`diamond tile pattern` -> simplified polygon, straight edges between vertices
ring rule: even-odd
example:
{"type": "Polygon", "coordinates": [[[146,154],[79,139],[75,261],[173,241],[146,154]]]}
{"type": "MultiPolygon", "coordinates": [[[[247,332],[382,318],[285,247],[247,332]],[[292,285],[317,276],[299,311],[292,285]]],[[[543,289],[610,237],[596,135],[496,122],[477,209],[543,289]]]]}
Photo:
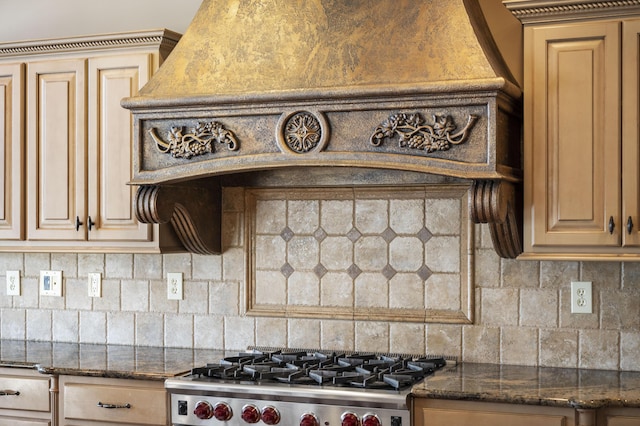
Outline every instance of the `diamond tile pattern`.
{"type": "MultiPolygon", "coordinates": [[[[439,282],[460,282],[462,287],[466,279],[440,279],[429,281],[435,276],[456,274],[461,275],[464,271],[454,265],[461,265],[462,257],[469,252],[462,244],[468,238],[462,238],[468,219],[463,220],[467,197],[459,191],[455,198],[447,197],[438,192],[438,197],[429,197],[424,189],[355,191],[351,189],[314,189],[311,191],[284,192],[254,189],[256,210],[260,212],[256,217],[255,235],[247,240],[263,242],[259,249],[269,252],[269,256],[262,255],[258,264],[251,265],[254,291],[258,294],[268,294],[269,289],[282,285],[274,273],[284,277],[287,306],[282,306],[283,313],[292,305],[298,312],[302,309],[321,310],[332,306],[323,306],[323,301],[330,305],[338,304],[348,317],[347,309],[357,310],[361,308],[392,311],[405,308],[428,310],[425,294],[427,288],[437,288],[439,282]],[[436,213],[439,217],[445,215],[456,225],[455,233],[433,229],[427,227],[436,213]],[[271,227],[261,224],[261,220],[274,224],[277,219],[268,215],[269,210],[277,214],[283,227],[275,236],[271,227]],[[445,260],[434,256],[432,247],[448,247],[445,260]],[[315,299],[308,296],[322,287],[323,296],[318,298],[318,306],[311,307],[315,299]],[[353,293],[338,297],[327,293],[329,288],[353,293]],[[283,259],[285,263],[270,265],[264,259],[283,259]],[[275,245],[274,237],[285,243],[275,245]],[[352,307],[345,306],[345,301],[351,301],[352,307]],[[416,292],[415,296],[407,295],[407,291],[416,292]],[[345,280],[353,280],[350,286],[345,280]]],[[[463,288],[457,294],[449,289],[444,293],[455,301],[446,300],[447,306],[462,306],[463,288]]],[[[424,321],[425,314],[416,316],[424,321]]],[[[436,304],[431,297],[430,306],[436,304]]]]}
{"type": "Polygon", "coordinates": [[[322,228],[318,228],[314,234],[314,236],[318,242],[322,242],[327,236],[328,235],[322,228]]]}
{"type": "Polygon", "coordinates": [[[390,228],[387,228],[381,235],[384,240],[388,243],[389,243],[399,235],[390,228]]]}
{"type": "Polygon", "coordinates": [[[389,280],[394,277],[397,273],[397,272],[392,266],[388,265],[386,265],[382,270],[382,275],[389,280]]]}
{"type": "Polygon", "coordinates": [[[432,233],[425,227],[420,230],[416,235],[416,236],[422,243],[426,243],[431,239],[432,235],[432,233]]]}
{"type": "Polygon", "coordinates": [[[314,271],[316,275],[318,278],[322,278],[328,271],[322,264],[318,264],[314,269],[314,271]]]}
{"type": "Polygon", "coordinates": [[[433,274],[429,268],[425,265],[423,265],[416,273],[422,280],[427,281],[432,274],[433,274]]]}
{"type": "Polygon", "coordinates": [[[288,227],[284,228],[280,234],[280,235],[284,241],[289,242],[294,236],[295,235],[292,230],[288,227]]]}
{"type": "Polygon", "coordinates": [[[352,228],[346,235],[347,238],[353,242],[356,242],[362,235],[356,228],[352,228]]]}
{"type": "Polygon", "coordinates": [[[287,278],[292,275],[295,270],[287,263],[280,268],[280,272],[287,278]]]}
{"type": "Polygon", "coordinates": [[[357,278],[362,272],[362,271],[357,265],[353,264],[347,269],[347,271],[348,275],[353,279],[357,278]]]}

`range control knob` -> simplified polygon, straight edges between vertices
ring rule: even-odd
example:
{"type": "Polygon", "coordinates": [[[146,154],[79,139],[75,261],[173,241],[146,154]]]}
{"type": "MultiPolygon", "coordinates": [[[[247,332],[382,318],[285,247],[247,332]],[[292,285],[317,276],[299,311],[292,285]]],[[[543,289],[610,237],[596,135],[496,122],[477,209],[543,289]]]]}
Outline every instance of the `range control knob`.
{"type": "Polygon", "coordinates": [[[341,419],[341,426],[360,426],[360,421],[359,416],[352,412],[346,412],[342,414],[341,419]]]}
{"type": "Polygon", "coordinates": [[[377,415],[369,413],[368,413],[363,416],[362,421],[362,426],[381,426],[381,421],[377,415]]]}
{"type": "Polygon", "coordinates": [[[272,406],[267,406],[262,409],[261,418],[264,423],[268,425],[277,425],[280,421],[280,414],[278,410],[272,406]]]}
{"type": "Polygon", "coordinates": [[[242,409],[241,418],[247,423],[256,423],[260,421],[261,415],[260,410],[256,406],[251,404],[246,404],[242,409]]]}
{"type": "Polygon", "coordinates": [[[312,413],[306,413],[301,416],[300,425],[301,426],[319,426],[319,422],[316,416],[312,413]]]}
{"type": "Polygon", "coordinates": [[[218,402],[215,406],[213,410],[213,414],[216,419],[220,421],[227,421],[231,419],[233,415],[232,410],[230,406],[224,402],[218,402]]]}
{"type": "Polygon", "coordinates": [[[196,417],[200,419],[211,419],[213,416],[213,408],[209,402],[205,401],[200,401],[196,403],[193,413],[196,417]]]}

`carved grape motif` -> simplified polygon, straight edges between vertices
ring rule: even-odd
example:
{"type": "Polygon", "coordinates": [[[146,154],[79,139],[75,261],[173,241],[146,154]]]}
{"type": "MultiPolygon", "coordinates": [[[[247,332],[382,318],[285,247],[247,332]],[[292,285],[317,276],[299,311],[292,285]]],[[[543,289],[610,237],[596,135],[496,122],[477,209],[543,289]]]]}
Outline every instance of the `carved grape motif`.
{"type": "Polygon", "coordinates": [[[233,133],[225,128],[221,123],[213,121],[214,122],[199,122],[190,132],[184,133],[184,126],[172,126],[168,134],[168,142],[163,141],[155,133],[155,128],[150,128],[149,133],[154,140],[159,151],[165,153],[169,153],[175,158],[184,158],[189,159],[195,156],[203,155],[209,153],[213,153],[215,150],[212,142],[216,142],[227,145],[227,147],[230,151],[234,151],[238,149],[238,143],[233,133]]]}
{"type": "Polygon", "coordinates": [[[376,147],[381,146],[385,138],[392,138],[397,135],[399,139],[399,147],[426,151],[428,153],[449,150],[452,144],[457,145],[466,141],[471,128],[479,117],[469,113],[467,122],[464,128],[454,134],[456,127],[451,117],[447,115],[433,115],[434,123],[430,125],[417,113],[413,114],[400,113],[392,115],[379,126],[375,130],[370,139],[370,143],[376,147]]]}

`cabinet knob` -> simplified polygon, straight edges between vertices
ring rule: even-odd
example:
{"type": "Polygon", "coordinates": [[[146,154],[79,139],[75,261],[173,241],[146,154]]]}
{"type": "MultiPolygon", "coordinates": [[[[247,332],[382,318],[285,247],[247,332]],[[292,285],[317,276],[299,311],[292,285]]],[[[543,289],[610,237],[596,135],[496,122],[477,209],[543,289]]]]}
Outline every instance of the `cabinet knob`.
{"type": "Polygon", "coordinates": [[[611,216],[609,220],[608,227],[609,233],[612,234],[613,234],[615,226],[615,224],[613,216],[611,216]]]}
{"type": "Polygon", "coordinates": [[[78,231],[80,227],[81,226],[84,224],[82,223],[84,222],[80,221],[79,216],[76,216],[75,227],[76,231],[78,231]]]}
{"type": "Polygon", "coordinates": [[[6,389],[8,390],[0,390],[0,396],[19,396],[20,394],[20,392],[18,391],[12,390],[6,389]]]}
{"type": "Polygon", "coordinates": [[[627,222],[626,226],[628,234],[631,234],[633,229],[633,224],[631,216],[629,216],[627,222]]]}
{"type": "Polygon", "coordinates": [[[92,221],[91,216],[89,216],[88,219],[88,230],[91,231],[93,227],[94,225],[95,227],[95,222],[92,221]]]}

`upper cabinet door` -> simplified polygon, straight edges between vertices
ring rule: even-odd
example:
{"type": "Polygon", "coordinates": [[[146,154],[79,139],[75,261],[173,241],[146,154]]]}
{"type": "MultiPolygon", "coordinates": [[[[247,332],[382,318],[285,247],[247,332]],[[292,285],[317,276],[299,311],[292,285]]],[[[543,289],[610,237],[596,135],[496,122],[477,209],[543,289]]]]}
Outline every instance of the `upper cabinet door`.
{"type": "Polygon", "coordinates": [[[88,144],[88,215],[93,223],[88,235],[89,240],[112,241],[151,241],[153,229],[151,225],[139,223],[136,219],[133,208],[136,188],[127,184],[132,178],[133,140],[133,124],[130,111],[121,107],[120,102],[123,98],[134,96],[151,76],[152,54],[130,54],[89,59],[88,69],[88,121],[89,125],[88,144]]]}
{"type": "Polygon", "coordinates": [[[28,161],[27,168],[27,235],[30,240],[86,240],[85,208],[86,180],[85,165],[86,147],[85,112],[85,60],[76,59],[28,63],[27,70],[28,135],[27,140],[28,161]]]}
{"type": "Polygon", "coordinates": [[[623,21],[623,56],[622,61],[623,65],[622,80],[623,87],[622,96],[623,113],[622,118],[622,133],[623,155],[622,159],[623,173],[623,194],[622,217],[624,227],[623,234],[623,246],[640,246],[640,114],[640,20],[623,21]]]}
{"type": "Polygon", "coordinates": [[[549,246],[617,246],[621,245],[620,174],[620,27],[620,22],[598,22],[553,26],[528,27],[525,36],[528,41],[525,57],[526,82],[525,93],[530,93],[525,102],[525,249],[549,246]]]}
{"type": "Polygon", "coordinates": [[[24,89],[23,64],[12,64],[10,65],[0,65],[0,189],[0,239],[13,240],[20,240],[24,238],[23,209],[24,178],[23,174],[24,150],[24,132],[23,128],[24,110],[23,93],[24,89]]]}

